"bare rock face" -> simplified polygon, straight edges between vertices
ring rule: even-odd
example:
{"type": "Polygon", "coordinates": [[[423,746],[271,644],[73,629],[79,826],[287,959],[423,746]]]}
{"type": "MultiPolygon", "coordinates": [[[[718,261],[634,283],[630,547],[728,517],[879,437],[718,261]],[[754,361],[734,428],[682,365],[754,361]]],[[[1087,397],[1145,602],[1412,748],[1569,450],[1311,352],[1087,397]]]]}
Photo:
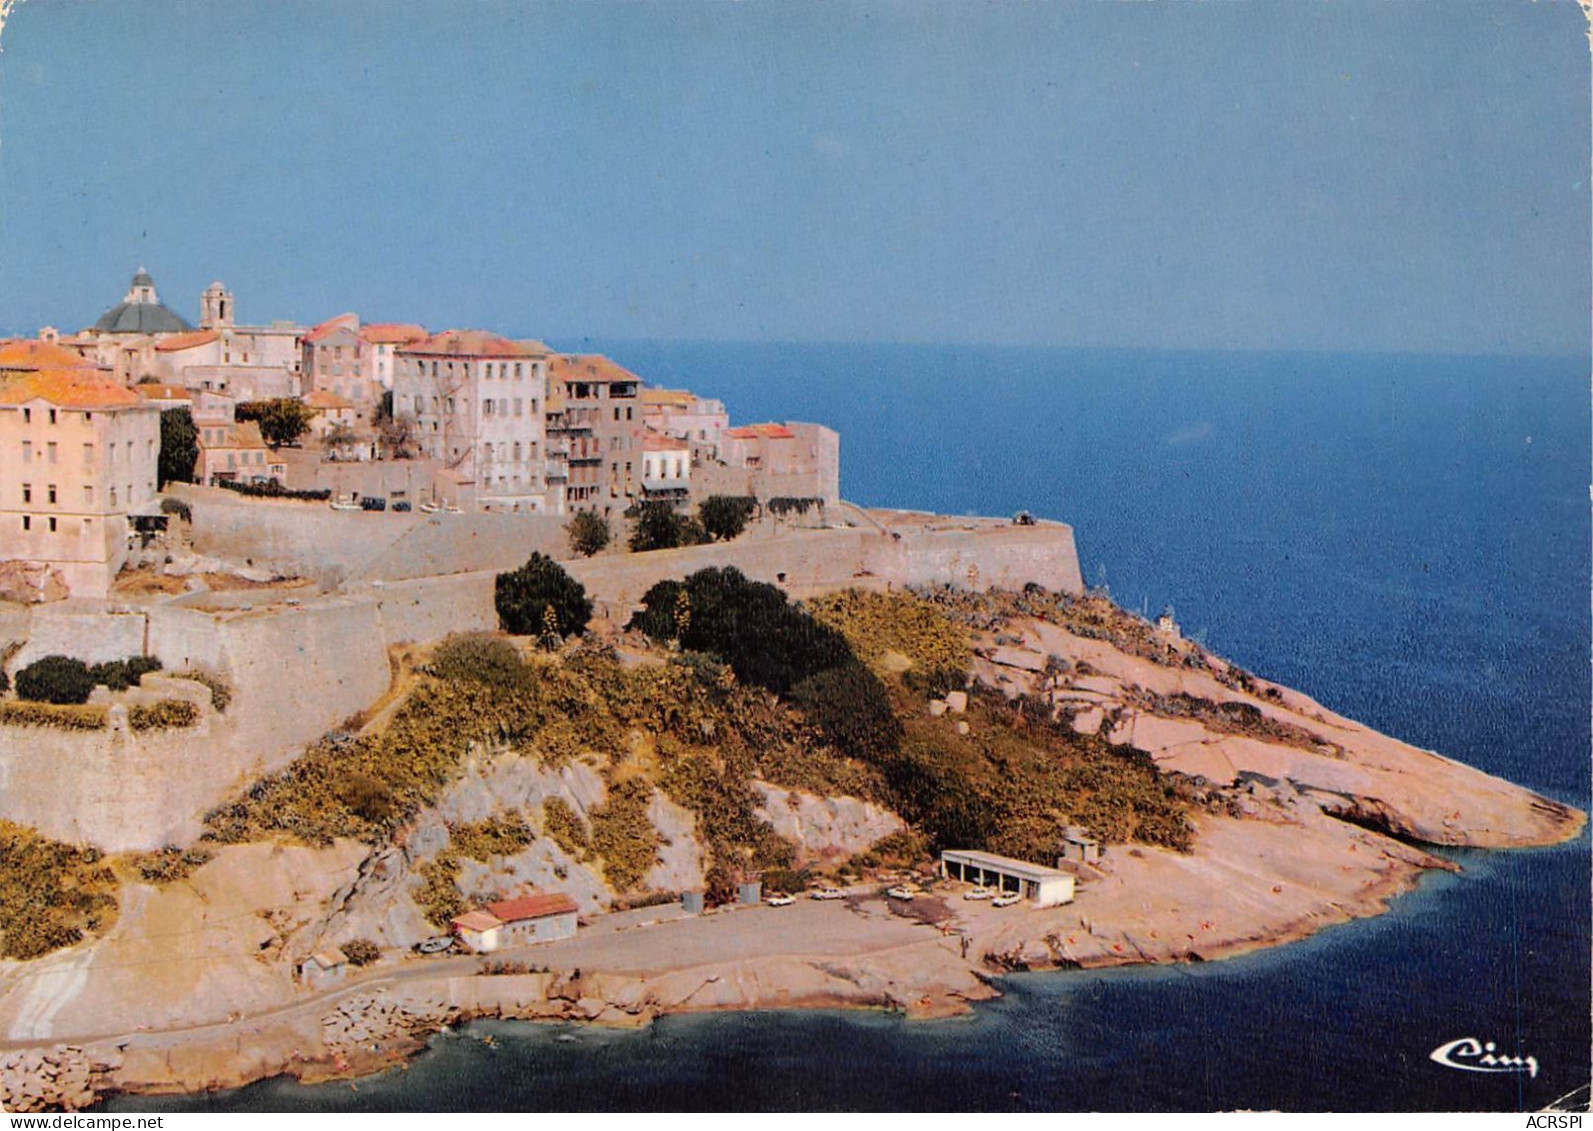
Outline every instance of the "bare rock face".
{"type": "Polygon", "coordinates": [[[685,891],[701,886],[703,874],[703,853],[695,832],[695,817],[656,789],[647,808],[647,816],[659,833],[662,841],[658,853],[658,861],[645,877],[644,883],[655,891],[685,891]]]}
{"type": "Polygon", "coordinates": [[[46,603],[65,599],[71,594],[60,573],[46,564],[22,561],[7,561],[0,564],[0,599],[26,604],[46,603]]]}
{"type": "Polygon", "coordinates": [[[1226,663],[1212,656],[1173,666],[1121,651],[1107,641],[1079,636],[1051,623],[1020,619],[995,641],[976,649],[975,677],[1010,696],[1025,692],[1048,697],[1059,715],[1065,712],[1078,732],[1095,733],[1147,752],[1161,769],[1204,785],[1226,788],[1251,777],[1288,783],[1324,813],[1428,843],[1498,847],[1553,843],[1574,837],[1586,818],[1578,811],[1476,769],[1407,744],[1330,711],[1299,693],[1249,676],[1241,685],[1226,663]],[[1043,673],[1048,655],[1065,661],[1072,676],[1050,678],[1043,673]]]}
{"type": "Polygon", "coordinates": [[[797,844],[799,863],[844,859],[864,851],[883,838],[904,830],[907,826],[895,813],[853,797],[825,798],[801,791],[790,790],[761,781],[752,781],[752,786],[764,797],[757,814],[770,823],[778,835],[797,844]]]}

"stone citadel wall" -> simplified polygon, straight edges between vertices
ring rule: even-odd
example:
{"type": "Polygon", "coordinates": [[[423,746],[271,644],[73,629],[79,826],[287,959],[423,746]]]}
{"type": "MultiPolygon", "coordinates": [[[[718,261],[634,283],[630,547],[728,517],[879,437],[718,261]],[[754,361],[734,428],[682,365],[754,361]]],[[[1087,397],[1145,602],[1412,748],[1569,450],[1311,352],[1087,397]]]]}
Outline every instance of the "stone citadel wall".
{"type": "MultiPolygon", "coordinates": [[[[114,850],[149,849],[193,839],[206,812],[251,780],[286,766],[305,745],[379,698],[390,686],[389,645],[436,639],[453,631],[494,628],[493,581],[496,570],[520,563],[529,553],[525,537],[550,537],[526,516],[482,516],[516,523],[516,542],[495,543],[491,535],[456,560],[507,554],[501,564],[450,575],[365,581],[343,594],[257,608],[202,609],[181,600],[108,614],[71,602],[31,609],[25,654],[60,652],[89,660],[119,658],[147,650],[173,672],[196,666],[219,675],[233,687],[233,705],[197,729],[114,736],[106,732],[72,733],[36,728],[0,727],[0,816],[64,839],[114,850]]],[[[872,512],[860,526],[825,530],[785,529],[777,535],[640,555],[615,554],[565,563],[605,614],[622,621],[652,583],[712,566],[734,566],[753,579],[779,584],[796,596],[851,586],[876,588],[908,584],[1020,587],[1029,581],[1073,593],[1082,589],[1072,531],[1061,523],[1030,526],[872,512]]],[[[391,517],[330,513],[337,518],[391,517]]],[[[397,551],[398,536],[379,550],[397,551]]],[[[282,600],[261,592],[257,602],[282,600]]]]}

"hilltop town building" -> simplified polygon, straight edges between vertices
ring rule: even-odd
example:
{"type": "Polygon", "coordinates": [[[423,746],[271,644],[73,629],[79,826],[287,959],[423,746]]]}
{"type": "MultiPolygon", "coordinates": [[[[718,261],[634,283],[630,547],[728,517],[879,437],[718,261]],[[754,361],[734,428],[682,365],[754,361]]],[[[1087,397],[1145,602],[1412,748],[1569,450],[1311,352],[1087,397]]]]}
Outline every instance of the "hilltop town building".
{"type": "Polygon", "coordinates": [[[262,483],[268,479],[284,486],[286,481],[286,464],[264,441],[256,421],[205,423],[197,428],[199,453],[195,468],[194,481],[204,485],[214,485],[219,482],[262,483]]]}
{"type": "Polygon", "coordinates": [[[558,506],[558,490],[550,492],[547,475],[545,404],[548,386],[548,349],[540,343],[512,341],[481,330],[450,330],[398,348],[395,355],[394,412],[414,418],[417,450],[442,464],[443,473],[481,509],[556,513],[558,506]]]}
{"type": "Polygon", "coordinates": [[[303,334],[301,365],[306,391],[327,392],[353,402],[361,419],[367,418],[382,393],[392,389],[397,350],[424,341],[428,336],[426,330],[418,325],[394,323],[361,324],[357,314],[347,313],[322,323],[303,334]]]}
{"type": "Polygon", "coordinates": [[[689,391],[653,388],[645,388],[642,393],[645,425],[656,432],[688,441],[696,458],[717,457],[721,433],[729,427],[729,416],[722,401],[699,397],[689,391]]]}
{"type": "Polygon", "coordinates": [[[35,339],[0,339],[0,383],[48,369],[83,369],[92,371],[97,368],[96,364],[74,351],[61,346],[55,340],[35,339]]]}
{"type": "Polygon", "coordinates": [[[549,427],[557,451],[567,462],[566,506],[569,511],[587,511],[607,515],[625,510],[640,494],[644,408],[640,395],[643,383],[640,377],[602,355],[557,355],[550,359],[549,372],[557,417],[549,427]]]}
{"type": "Polygon", "coordinates": [[[686,503],[690,496],[692,461],[691,444],[685,440],[648,431],[644,436],[642,448],[642,485],[644,498],[663,500],[676,504],[686,503]]]}
{"type": "Polygon", "coordinates": [[[714,489],[723,493],[751,494],[763,499],[777,497],[818,498],[829,504],[839,500],[839,436],[835,431],[819,424],[789,422],[757,424],[726,429],[721,436],[718,459],[731,474],[715,476],[714,489]]]}
{"type": "Polygon", "coordinates": [[[4,559],[43,564],[56,571],[74,596],[105,596],[126,557],[133,516],[158,514],[156,484],[159,443],[159,410],[108,377],[80,369],[44,370],[21,378],[0,392],[0,554],[4,559]]]}

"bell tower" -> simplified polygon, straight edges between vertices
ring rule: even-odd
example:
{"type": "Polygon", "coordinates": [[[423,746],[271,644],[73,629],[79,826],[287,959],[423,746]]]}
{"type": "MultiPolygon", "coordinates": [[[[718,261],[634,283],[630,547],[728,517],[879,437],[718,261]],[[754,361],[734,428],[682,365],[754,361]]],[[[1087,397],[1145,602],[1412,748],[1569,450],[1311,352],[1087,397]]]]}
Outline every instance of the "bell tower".
{"type": "Polygon", "coordinates": [[[200,325],[202,329],[212,329],[232,326],[234,322],[234,301],[233,296],[220,281],[212,283],[203,293],[201,300],[201,312],[200,325]]]}

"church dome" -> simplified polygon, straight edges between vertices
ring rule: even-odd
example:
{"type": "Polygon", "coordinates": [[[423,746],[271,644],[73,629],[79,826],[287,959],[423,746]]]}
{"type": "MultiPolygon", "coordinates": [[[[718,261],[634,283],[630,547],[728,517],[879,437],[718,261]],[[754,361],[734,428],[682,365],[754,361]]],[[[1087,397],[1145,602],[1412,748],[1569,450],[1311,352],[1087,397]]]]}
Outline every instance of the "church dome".
{"type": "Polygon", "coordinates": [[[141,267],[133,278],[128,292],[123,301],[102,314],[92,328],[95,332],[139,334],[184,333],[194,328],[171,309],[159,302],[151,276],[141,267]]]}

